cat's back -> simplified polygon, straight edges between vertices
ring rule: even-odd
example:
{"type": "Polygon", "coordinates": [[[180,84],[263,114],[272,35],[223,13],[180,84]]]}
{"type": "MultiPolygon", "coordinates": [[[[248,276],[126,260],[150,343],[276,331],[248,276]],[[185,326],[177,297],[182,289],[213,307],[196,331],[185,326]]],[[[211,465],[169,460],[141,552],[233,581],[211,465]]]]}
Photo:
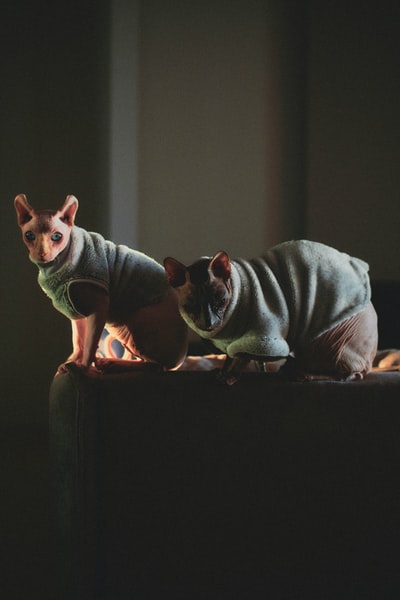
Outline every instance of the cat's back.
{"type": "Polygon", "coordinates": [[[323,243],[304,239],[287,241],[279,244],[271,248],[265,253],[264,258],[269,264],[287,265],[290,269],[291,265],[300,265],[305,269],[317,266],[326,269],[335,269],[340,268],[349,262],[358,264],[359,268],[365,271],[369,270],[368,264],[364,261],[323,243]]]}
{"type": "Polygon", "coordinates": [[[368,272],[369,268],[366,262],[324,244],[308,240],[295,240],[281,243],[268,250],[263,256],[247,260],[239,259],[235,261],[239,274],[240,286],[246,290],[254,290],[259,299],[263,294],[266,305],[276,314],[288,311],[292,337],[297,337],[299,330],[312,337],[333,326],[366,307],[370,300],[371,292],[368,272]]]}
{"type": "Polygon", "coordinates": [[[133,309],[160,301],[168,288],[168,284],[164,268],[155,260],[144,253],[122,244],[117,244],[108,240],[104,240],[109,276],[110,296],[112,303],[111,309],[118,313],[128,307],[129,312],[133,309]]]}
{"type": "Polygon", "coordinates": [[[369,265],[361,259],[349,255],[325,244],[308,240],[294,240],[281,243],[271,248],[262,256],[249,259],[234,259],[236,263],[248,269],[252,269],[261,281],[267,274],[268,278],[272,272],[278,281],[287,279],[297,287],[305,284],[310,286],[310,279],[331,280],[351,278],[355,275],[363,281],[368,281],[369,265]]]}

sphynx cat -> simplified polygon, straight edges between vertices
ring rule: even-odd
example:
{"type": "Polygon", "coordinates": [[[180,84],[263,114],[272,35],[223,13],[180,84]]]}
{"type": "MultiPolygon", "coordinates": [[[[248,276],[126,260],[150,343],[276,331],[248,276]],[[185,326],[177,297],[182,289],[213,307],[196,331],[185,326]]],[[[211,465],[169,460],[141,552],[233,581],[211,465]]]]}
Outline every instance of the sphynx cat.
{"type": "Polygon", "coordinates": [[[283,243],[271,249],[262,257],[249,260],[231,259],[225,251],[219,251],[212,257],[204,257],[187,266],[168,256],[163,262],[171,285],[177,290],[182,317],[201,338],[209,340],[228,357],[219,378],[229,384],[234,383],[251,361],[285,363],[290,356],[295,358],[296,372],[303,373],[306,378],[362,379],[371,369],[376,355],[378,335],[376,314],[372,302],[367,263],[320,243],[302,240],[283,243]]]}
{"type": "Polygon", "coordinates": [[[163,267],[151,258],[142,253],[106,240],[99,234],[87,231],[75,225],[75,218],[78,208],[78,200],[70,194],[58,210],[36,210],[29,204],[25,195],[19,194],[14,201],[17,217],[23,240],[29,251],[29,258],[39,268],[38,283],[51,300],[55,308],[71,320],[72,328],[73,351],[67,361],[59,366],[58,372],[66,372],[66,363],[72,362],[85,371],[92,365],[100,369],[110,365],[110,361],[102,361],[96,354],[100,338],[104,327],[139,361],[124,361],[128,368],[136,368],[145,362],[155,363],[168,370],[178,368],[184,360],[187,350],[187,327],[180,315],[175,291],[168,283],[163,267]]]}

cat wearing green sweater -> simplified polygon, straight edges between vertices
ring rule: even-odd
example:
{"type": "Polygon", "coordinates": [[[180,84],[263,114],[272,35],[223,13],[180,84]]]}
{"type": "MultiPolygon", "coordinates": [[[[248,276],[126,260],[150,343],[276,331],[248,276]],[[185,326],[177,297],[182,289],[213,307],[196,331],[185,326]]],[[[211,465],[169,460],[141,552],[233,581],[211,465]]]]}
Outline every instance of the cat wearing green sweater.
{"type": "Polygon", "coordinates": [[[210,341],[227,356],[220,378],[229,384],[234,383],[250,361],[255,360],[265,363],[284,360],[294,356],[297,370],[310,378],[317,376],[350,379],[362,378],[372,367],[377,348],[377,317],[372,305],[368,266],[365,262],[320,243],[302,240],[282,243],[271,249],[262,257],[249,260],[239,259],[231,260],[226,252],[220,251],[212,257],[204,257],[187,266],[170,257],[163,260],[169,281],[178,293],[181,314],[189,326],[202,338],[210,341]]]}
{"type": "MultiPolygon", "coordinates": [[[[38,284],[51,300],[55,308],[72,321],[73,352],[66,362],[73,362],[85,371],[93,364],[100,368],[102,363],[96,354],[100,338],[104,327],[135,357],[147,362],[157,363],[167,370],[177,368],[184,360],[187,350],[187,327],[180,315],[175,291],[168,283],[163,267],[154,260],[142,253],[106,240],[99,234],[87,231],[74,224],[79,201],[70,194],[58,210],[36,210],[29,204],[25,195],[19,194],[14,201],[18,224],[21,229],[23,240],[29,251],[29,258],[39,269],[38,284]]],[[[65,372],[67,363],[63,363],[57,371],[65,372]]]]}

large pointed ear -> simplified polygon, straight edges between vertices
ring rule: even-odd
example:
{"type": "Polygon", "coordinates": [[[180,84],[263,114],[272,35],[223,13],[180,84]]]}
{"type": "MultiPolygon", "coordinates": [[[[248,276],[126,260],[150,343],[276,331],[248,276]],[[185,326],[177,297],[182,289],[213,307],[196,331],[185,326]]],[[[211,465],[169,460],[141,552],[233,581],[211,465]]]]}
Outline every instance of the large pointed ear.
{"type": "Polygon", "coordinates": [[[164,267],[166,271],[168,281],[173,288],[178,287],[184,285],[186,282],[186,274],[187,270],[186,266],[181,263],[175,259],[170,257],[164,258],[164,267]]]}
{"type": "Polygon", "coordinates": [[[26,197],[24,194],[20,194],[15,197],[14,202],[15,209],[16,209],[18,225],[21,226],[28,222],[34,217],[35,211],[32,206],[28,202],[26,197]]]}
{"type": "Polygon", "coordinates": [[[72,227],[74,225],[75,217],[79,205],[78,201],[76,197],[72,195],[68,195],[64,203],[61,207],[57,212],[61,220],[68,224],[72,227]]]}
{"type": "Polygon", "coordinates": [[[227,253],[223,251],[220,251],[215,254],[210,263],[209,267],[209,271],[216,277],[221,278],[225,280],[229,279],[231,272],[230,258],[227,253]]]}

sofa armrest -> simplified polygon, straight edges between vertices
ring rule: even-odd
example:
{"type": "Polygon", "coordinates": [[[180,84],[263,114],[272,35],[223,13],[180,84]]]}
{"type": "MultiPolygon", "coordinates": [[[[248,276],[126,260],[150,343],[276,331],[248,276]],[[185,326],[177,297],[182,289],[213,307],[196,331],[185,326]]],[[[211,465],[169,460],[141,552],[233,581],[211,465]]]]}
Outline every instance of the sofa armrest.
{"type": "Polygon", "coordinates": [[[263,373],[245,374],[234,387],[217,385],[213,373],[138,373],[119,375],[86,374],[74,370],[54,378],[50,392],[50,433],[61,570],[60,579],[68,597],[92,599],[155,598],[195,599],[317,597],[343,597],[344,584],[349,597],[368,597],[372,581],[382,598],[380,585],[397,585],[397,557],[391,549],[398,546],[400,490],[400,373],[371,373],[364,381],[291,383],[263,373]],[[308,592],[297,596],[300,589],[308,592]]]}

